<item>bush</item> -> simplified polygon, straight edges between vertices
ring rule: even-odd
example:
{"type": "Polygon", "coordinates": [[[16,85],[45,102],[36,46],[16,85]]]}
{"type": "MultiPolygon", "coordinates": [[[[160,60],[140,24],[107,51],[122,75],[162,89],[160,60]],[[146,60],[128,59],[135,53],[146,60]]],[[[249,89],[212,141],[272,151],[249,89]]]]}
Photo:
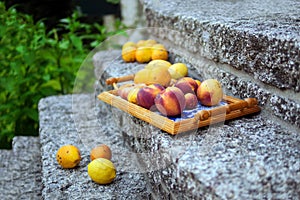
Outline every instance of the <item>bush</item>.
{"type": "MultiPolygon", "coordinates": [[[[38,135],[38,115],[37,104],[40,99],[47,96],[72,93],[73,86],[76,74],[81,64],[89,52],[94,47],[109,36],[115,34],[115,32],[107,32],[104,26],[97,24],[87,24],[79,22],[79,14],[75,12],[68,18],[62,19],[58,27],[47,32],[44,24],[41,20],[35,23],[30,15],[18,13],[15,8],[6,9],[4,3],[0,2],[0,66],[1,70],[0,87],[0,125],[1,129],[0,138],[0,148],[11,148],[11,141],[14,135],[38,135]]],[[[117,32],[121,31],[122,27],[118,22],[117,32]]]]}

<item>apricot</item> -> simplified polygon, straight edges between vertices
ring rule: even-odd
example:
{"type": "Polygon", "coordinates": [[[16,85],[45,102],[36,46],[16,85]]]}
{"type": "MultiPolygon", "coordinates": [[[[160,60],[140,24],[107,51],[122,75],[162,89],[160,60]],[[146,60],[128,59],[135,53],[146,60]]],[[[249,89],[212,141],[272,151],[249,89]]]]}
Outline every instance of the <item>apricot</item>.
{"type": "Polygon", "coordinates": [[[213,106],[219,104],[223,97],[223,94],[222,87],[219,81],[215,79],[208,79],[204,81],[203,81],[197,90],[197,96],[201,104],[208,106],[213,106]]]}
{"type": "Polygon", "coordinates": [[[111,150],[108,145],[103,144],[101,144],[97,146],[92,149],[90,153],[90,159],[93,160],[99,158],[104,158],[110,160],[111,160],[112,156],[112,154],[111,150]]]}
{"type": "Polygon", "coordinates": [[[186,103],[185,99],[184,94],[179,88],[175,87],[167,87],[167,88],[159,93],[158,94],[155,99],[154,101],[156,107],[161,114],[167,116],[176,116],[180,115],[183,111],[185,107],[186,103]]]}
{"type": "Polygon", "coordinates": [[[72,145],[64,145],[59,148],[56,154],[56,159],[57,161],[61,166],[62,167],[66,169],[71,168],[78,166],[81,160],[81,155],[80,151],[76,146],[72,145]]]}

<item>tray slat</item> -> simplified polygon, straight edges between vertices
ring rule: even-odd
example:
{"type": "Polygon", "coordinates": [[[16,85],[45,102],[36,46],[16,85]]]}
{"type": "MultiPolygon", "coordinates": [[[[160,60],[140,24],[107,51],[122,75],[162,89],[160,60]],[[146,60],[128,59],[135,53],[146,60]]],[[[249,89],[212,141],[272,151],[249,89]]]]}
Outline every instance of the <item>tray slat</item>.
{"type": "Polygon", "coordinates": [[[129,102],[117,96],[116,90],[109,91],[105,91],[98,95],[98,99],[134,116],[165,131],[173,135],[184,132],[196,129],[202,127],[221,122],[225,120],[229,120],[260,111],[260,107],[258,106],[255,98],[251,98],[243,100],[236,98],[230,96],[224,95],[223,100],[226,101],[227,105],[217,107],[206,111],[209,117],[203,119],[195,117],[195,118],[182,119],[182,120],[176,122],[166,117],[129,102]]]}

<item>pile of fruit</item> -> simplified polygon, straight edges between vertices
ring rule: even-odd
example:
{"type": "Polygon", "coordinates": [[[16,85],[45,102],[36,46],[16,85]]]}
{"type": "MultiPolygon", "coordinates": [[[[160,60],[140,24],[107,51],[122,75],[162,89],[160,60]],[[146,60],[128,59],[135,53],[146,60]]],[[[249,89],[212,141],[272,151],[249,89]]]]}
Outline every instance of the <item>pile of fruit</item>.
{"type": "MultiPolygon", "coordinates": [[[[116,176],[116,169],[114,165],[111,161],[112,153],[109,147],[105,143],[97,146],[90,151],[90,157],[91,161],[88,165],[88,174],[93,181],[99,184],[108,184],[112,182],[116,176]]],[[[58,163],[62,168],[67,169],[74,168],[80,164],[81,158],[81,154],[79,150],[76,146],[72,145],[64,145],[59,148],[56,155],[56,159],[58,163]]]]}
{"type": "Polygon", "coordinates": [[[119,96],[122,98],[149,110],[158,110],[163,116],[177,116],[182,114],[183,110],[188,109],[194,109],[198,106],[198,102],[206,106],[213,106],[219,104],[223,97],[223,93],[221,85],[216,79],[207,79],[201,83],[200,81],[187,76],[188,74],[188,69],[186,65],[182,63],[178,63],[172,64],[167,61],[161,60],[155,60],[150,62],[142,69],[136,73],[132,84],[125,84],[119,87],[117,91],[119,96]]]}
{"type": "Polygon", "coordinates": [[[141,40],[136,43],[130,41],[125,43],[122,48],[122,57],[125,62],[134,62],[136,61],[140,63],[146,63],[152,60],[167,60],[168,58],[168,53],[164,45],[158,43],[154,40],[148,39],[150,40],[141,40]]]}

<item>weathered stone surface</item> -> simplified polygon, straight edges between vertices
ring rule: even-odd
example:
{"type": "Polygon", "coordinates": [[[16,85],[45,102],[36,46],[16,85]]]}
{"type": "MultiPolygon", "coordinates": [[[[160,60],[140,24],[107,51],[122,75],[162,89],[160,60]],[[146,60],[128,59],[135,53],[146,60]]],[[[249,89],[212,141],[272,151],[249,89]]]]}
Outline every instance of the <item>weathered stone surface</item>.
{"type": "Polygon", "coordinates": [[[296,125],[296,126],[300,127],[300,104],[296,103],[296,102],[286,98],[279,97],[275,95],[271,95],[273,96],[270,98],[271,107],[276,116],[277,116],[286,121],[288,121],[296,125]]]}
{"type": "Polygon", "coordinates": [[[111,113],[106,112],[108,108],[97,100],[94,94],[90,95],[72,95],[49,97],[41,100],[39,104],[40,128],[40,135],[43,168],[42,169],[43,174],[42,179],[44,187],[42,193],[43,199],[142,199],[147,199],[148,195],[143,173],[139,173],[135,168],[136,164],[131,153],[124,145],[121,133],[111,120],[111,113]],[[112,160],[116,167],[117,171],[117,176],[111,185],[99,185],[93,182],[89,177],[87,173],[87,166],[90,161],[89,154],[92,148],[101,143],[104,143],[110,146],[113,153],[112,160]],[[69,170],[63,169],[57,164],[55,156],[59,147],[66,144],[72,144],[78,147],[81,151],[82,159],[78,167],[69,170]]]}
{"type": "Polygon", "coordinates": [[[300,188],[300,146],[299,148],[300,138],[298,133],[290,132],[269,120],[264,119],[258,115],[251,116],[233,120],[222,125],[203,128],[199,130],[172,136],[148,124],[114,109],[114,115],[116,122],[123,122],[119,125],[124,133],[124,137],[129,146],[139,153],[142,164],[143,170],[148,172],[152,185],[153,195],[162,199],[174,198],[185,199],[298,199],[300,188]]]}
{"type": "MultiPolygon", "coordinates": [[[[216,63],[203,58],[193,57],[188,54],[181,54],[173,47],[169,47],[172,62],[183,62],[188,64],[192,76],[201,78],[216,77],[221,81],[227,93],[240,97],[257,97],[264,111],[259,114],[229,121],[224,124],[203,128],[199,130],[172,136],[150,125],[115,108],[111,111],[117,125],[122,132],[126,145],[136,153],[139,161],[139,170],[146,171],[150,180],[153,198],[164,199],[260,199],[299,199],[300,184],[299,180],[300,174],[300,151],[299,146],[300,140],[299,133],[294,131],[290,126],[281,126],[272,121],[269,110],[270,101],[277,102],[274,98],[274,93],[251,79],[247,76],[230,69],[230,66],[216,63]]],[[[106,68],[106,72],[101,75],[101,79],[105,79],[111,76],[121,76],[136,71],[134,64],[126,64],[120,59],[115,59],[107,63],[115,68],[106,68]],[[119,66],[121,73],[117,70],[119,66]]],[[[101,90],[110,89],[103,84],[101,90]]],[[[285,101],[280,101],[280,104],[285,105],[285,101]]],[[[284,109],[290,109],[290,105],[284,109]]]]}
{"type": "Polygon", "coordinates": [[[1,159],[0,168],[0,198],[5,200],[18,199],[41,199],[42,186],[41,179],[41,165],[40,146],[39,137],[16,136],[13,140],[13,150],[0,150],[0,161],[1,159]]]}
{"type": "Polygon", "coordinates": [[[279,0],[274,1],[270,0],[262,2],[257,0],[231,1],[217,1],[219,0],[208,1],[202,0],[198,1],[184,1],[176,0],[169,1],[143,0],[148,27],[157,27],[150,30],[151,34],[169,42],[189,52],[198,54],[211,60],[222,63],[228,64],[237,69],[242,71],[263,82],[281,89],[290,89],[297,92],[300,92],[300,72],[299,68],[300,52],[300,28],[299,16],[300,2],[296,0],[283,1],[279,0]]]}

